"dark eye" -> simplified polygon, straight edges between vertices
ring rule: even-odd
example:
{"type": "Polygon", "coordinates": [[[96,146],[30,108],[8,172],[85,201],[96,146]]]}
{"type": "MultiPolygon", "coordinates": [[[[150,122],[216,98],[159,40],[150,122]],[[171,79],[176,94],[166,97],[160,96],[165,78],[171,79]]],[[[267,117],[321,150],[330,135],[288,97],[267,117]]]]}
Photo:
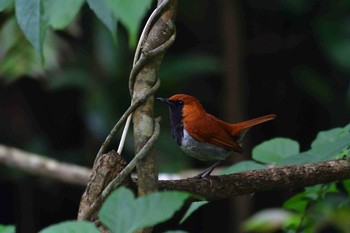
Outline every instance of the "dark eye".
{"type": "Polygon", "coordinates": [[[184,102],[180,100],[176,102],[180,105],[184,105],[184,102]]]}

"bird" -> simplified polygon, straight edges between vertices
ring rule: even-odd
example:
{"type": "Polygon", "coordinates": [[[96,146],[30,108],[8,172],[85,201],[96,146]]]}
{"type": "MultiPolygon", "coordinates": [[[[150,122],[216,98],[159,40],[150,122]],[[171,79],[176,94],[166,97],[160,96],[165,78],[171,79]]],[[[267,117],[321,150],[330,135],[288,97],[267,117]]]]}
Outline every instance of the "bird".
{"type": "Polygon", "coordinates": [[[168,98],[158,98],[156,99],[167,104],[169,108],[171,133],[176,142],[185,153],[201,161],[215,161],[212,165],[196,176],[196,178],[205,178],[209,177],[214,168],[223,161],[233,152],[243,153],[242,140],[249,128],[256,125],[272,120],[276,118],[276,114],[270,114],[245,121],[233,124],[228,123],[206,112],[199,100],[192,96],[184,94],[176,94],[168,98]]]}

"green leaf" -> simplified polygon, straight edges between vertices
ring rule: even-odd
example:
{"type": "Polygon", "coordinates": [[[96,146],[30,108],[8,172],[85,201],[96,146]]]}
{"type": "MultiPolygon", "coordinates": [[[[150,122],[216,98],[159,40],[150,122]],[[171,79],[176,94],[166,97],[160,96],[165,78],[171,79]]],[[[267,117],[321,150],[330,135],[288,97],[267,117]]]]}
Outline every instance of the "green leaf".
{"type": "Polygon", "coordinates": [[[129,189],[122,187],[111,193],[103,205],[99,214],[99,217],[102,223],[106,226],[113,232],[131,233],[142,228],[152,226],[169,219],[176,211],[180,209],[184,202],[190,195],[189,193],[171,191],[157,192],[135,199],[134,195],[129,189]]]}
{"type": "Polygon", "coordinates": [[[335,128],[327,131],[323,131],[318,133],[316,139],[312,142],[311,147],[312,148],[317,148],[321,147],[326,146],[330,143],[332,143],[336,141],[339,137],[342,134],[340,133],[344,130],[341,128],[335,128]]]}
{"type": "Polygon", "coordinates": [[[235,164],[231,166],[224,170],[222,174],[224,175],[229,174],[241,172],[251,170],[265,169],[267,167],[263,165],[251,160],[246,160],[248,161],[242,161],[235,164]]]}
{"type": "Polygon", "coordinates": [[[287,157],[291,155],[298,154],[299,152],[299,146],[298,142],[295,141],[287,138],[275,138],[268,141],[266,141],[258,145],[253,149],[252,154],[253,158],[258,161],[260,162],[267,163],[276,163],[287,157]]]}
{"type": "Polygon", "coordinates": [[[181,218],[180,224],[181,224],[195,211],[202,206],[208,203],[208,201],[200,201],[196,202],[192,202],[189,208],[186,212],[182,219],[181,218]]]}
{"type": "Polygon", "coordinates": [[[117,32],[117,18],[115,18],[112,11],[107,2],[107,0],[87,0],[87,2],[90,8],[108,29],[111,33],[114,40],[116,40],[117,32]]]}
{"type": "Polygon", "coordinates": [[[344,154],[344,150],[347,151],[350,145],[350,135],[345,135],[347,136],[342,136],[333,142],[326,143],[321,146],[320,147],[321,144],[317,142],[311,150],[302,153],[287,157],[286,159],[280,161],[277,165],[301,164],[312,163],[327,160],[338,159],[339,155],[343,155],[344,154]]]}
{"type": "Polygon", "coordinates": [[[107,0],[108,3],[113,12],[115,18],[119,19],[122,24],[124,25],[128,32],[129,36],[129,43],[131,46],[135,46],[141,22],[150,6],[151,6],[152,0],[107,0]]]}
{"type": "Polygon", "coordinates": [[[0,233],[15,233],[16,231],[16,230],[15,226],[9,225],[0,225],[0,233]]]}
{"type": "Polygon", "coordinates": [[[81,7],[84,2],[84,0],[45,0],[44,2],[43,0],[44,18],[49,22],[47,23],[55,29],[63,29],[72,21],[79,11],[81,7]]]}
{"type": "Polygon", "coordinates": [[[304,191],[293,196],[289,199],[283,204],[283,208],[294,210],[300,213],[304,213],[304,212],[308,205],[309,200],[306,196],[306,194],[304,191]]]}
{"type": "Polygon", "coordinates": [[[19,25],[25,36],[30,42],[41,56],[43,59],[43,44],[47,28],[47,23],[42,19],[41,10],[41,0],[16,0],[15,5],[16,17],[19,25]]]}
{"type": "Polygon", "coordinates": [[[0,0],[0,12],[4,10],[8,7],[11,5],[9,4],[12,4],[14,0],[0,0]]]}
{"type": "Polygon", "coordinates": [[[99,231],[93,223],[85,221],[67,221],[61,223],[50,226],[40,231],[39,233],[83,233],[81,232],[88,233],[99,233],[99,231]]]}

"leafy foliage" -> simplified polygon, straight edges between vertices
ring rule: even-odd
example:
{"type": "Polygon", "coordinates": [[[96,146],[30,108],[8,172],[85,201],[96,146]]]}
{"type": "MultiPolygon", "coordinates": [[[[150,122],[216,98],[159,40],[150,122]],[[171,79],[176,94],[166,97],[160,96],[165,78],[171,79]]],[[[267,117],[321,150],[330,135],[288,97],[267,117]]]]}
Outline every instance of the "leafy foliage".
{"type": "Polygon", "coordinates": [[[153,0],[141,0],[143,1],[136,0],[107,0],[108,3],[112,11],[115,18],[120,20],[121,23],[125,26],[129,33],[129,45],[135,45],[136,43],[137,36],[140,26],[140,25],[145,13],[149,8],[153,0]]]}
{"type": "Polygon", "coordinates": [[[233,165],[225,170],[224,174],[229,174],[237,172],[266,168],[268,166],[279,166],[291,164],[303,164],[316,162],[333,159],[342,158],[349,154],[350,140],[350,125],[348,125],[343,128],[337,128],[320,132],[312,143],[310,150],[299,153],[299,143],[293,140],[285,138],[277,138],[266,141],[256,146],[253,150],[253,159],[261,163],[253,161],[243,161],[233,165]]]}
{"type": "Polygon", "coordinates": [[[128,189],[121,187],[110,195],[102,207],[99,215],[100,221],[113,232],[131,233],[139,229],[155,225],[168,219],[182,206],[184,202],[190,195],[189,193],[169,191],[154,193],[141,197],[135,199],[134,194],[128,189]]]}
{"type": "MultiPolygon", "coordinates": [[[[64,0],[60,1],[52,0],[39,1],[23,0],[15,0],[16,17],[19,25],[25,36],[41,56],[43,59],[43,48],[48,27],[61,30],[66,28],[74,19],[80,10],[85,1],[83,0],[64,0]]],[[[135,0],[131,1],[125,0],[103,0],[99,1],[95,0],[86,0],[90,8],[108,29],[112,35],[113,38],[116,39],[117,27],[118,20],[128,31],[130,40],[130,45],[135,46],[141,22],[149,8],[153,0],[145,0],[141,1],[135,0]]],[[[0,3],[0,11],[6,8],[12,1],[7,0],[0,3]]]]}
{"type": "Polygon", "coordinates": [[[258,161],[264,163],[274,163],[278,162],[287,157],[291,155],[298,154],[299,152],[299,146],[298,142],[295,141],[290,139],[284,138],[274,138],[274,139],[267,141],[264,142],[260,144],[253,149],[252,154],[253,158],[258,161]]]}

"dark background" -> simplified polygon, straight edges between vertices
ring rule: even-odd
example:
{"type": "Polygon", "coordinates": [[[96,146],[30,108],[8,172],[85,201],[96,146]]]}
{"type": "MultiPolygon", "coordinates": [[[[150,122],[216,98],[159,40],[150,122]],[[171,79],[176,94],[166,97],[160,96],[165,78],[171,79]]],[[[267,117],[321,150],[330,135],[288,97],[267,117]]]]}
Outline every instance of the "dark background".
{"type": "MultiPolygon", "coordinates": [[[[350,1],[274,0],[219,1],[199,0],[180,1],[177,19],[177,40],[166,54],[159,75],[163,84],[155,95],[165,97],[178,93],[186,93],[196,96],[210,113],[227,121],[234,122],[271,113],[279,115],[276,120],[252,129],[247,136],[244,156],[236,155],[236,159],[249,159],[251,148],[263,141],[276,137],[286,137],[299,141],[302,150],[307,150],[319,131],[346,125],[349,121],[350,23],[350,1]]],[[[46,55],[56,60],[58,65],[52,67],[49,59],[45,72],[34,72],[36,64],[29,64],[20,60],[23,55],[23,48],[13,56],[0,56],[0,143],[65,161],[87,166],[91,166],[98,148],[114,124],[129,105],[128,78],[134,50],[128,47],[125,29],[119,26],[117,43],[113,42],[111,36],[85,4],[71,29],[53,32],[55,55],[46,55]],[[4,64],[9,61],[16,69],[9,71],[4,64]]],[[[0,224],[15,224],[20,232],[36,232],[46,226],[65,220],[76,218],[77,210],[83,188],[29,175],[17,170],[1,166],[0,175],[0,224]]],[[[298,189],[257,193],[250,197],[243,197],[213,202],[204,207],[179,227],[174,220],[162,225],[156,230],[160,232],[166,229],[183,229],[192,232],[237,232],[242,219],[264,208],[278,207],[298,189]]],[[[203,169],[206,165],[184,155],[170,136],[168,110],[163,104],[155,103],[155,114],[163,117],[161,136],[156,149],[160,172],[174,173],[192,168],[203,169]]],[[[127,160],[133,155],[132,133],[129,133],[124,154],[127,160]]],[[[13,13],[7,12],[0,15],[2,28],[13,13]]],[[[24,38],[20,38],[18,44],[29,46],[24,38]]],[[[4,37],[0,34],[0,49],[4,37]]],[[[111,149],[117,146],[116,141],[111,149]]]]}

